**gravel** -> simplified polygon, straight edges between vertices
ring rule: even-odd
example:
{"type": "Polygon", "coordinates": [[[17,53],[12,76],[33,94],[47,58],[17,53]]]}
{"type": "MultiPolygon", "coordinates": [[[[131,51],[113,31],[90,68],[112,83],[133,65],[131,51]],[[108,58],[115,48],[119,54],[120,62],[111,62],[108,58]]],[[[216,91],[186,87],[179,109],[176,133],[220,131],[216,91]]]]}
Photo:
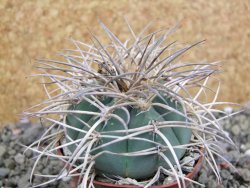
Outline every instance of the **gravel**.
{"type": "MultiPolygon", "coordinates": [[[[240,188],[246,188],[250,187],[250,108],[248,110],[222,121],[221,123],[230,136],[236,144],[237,149],[225,143],[220,146],[227,152],[223,156],[235,166],[235,169],[231,167],[226,163],[219,159],[216,159],[220,170],[222,181],[218,183],[216,181],[216,177],[206,163],[203,166],[197,175],[195,180],[205,185],[205,187],[212,188],[221,188],[225,187],[240,188]]],[[[39,124],[32,123],[25,121],[18,124],[5,126],[0,132],[0,187],[10,187],[27,188],[31,186],[30,181],[30,174],[35,161],[33,158],[37,155],[30,150],[29,150],[24,153],[24,148],[19,144],[29,145],[40,137],[46,129],[39,124]]],[[[63,162],[53,159],[49,159],[42,157],[43,158],[39,161],[35,170],[35,174],[48,174],[55,175],[59,173],[63,166],[63,162]]],[[[60,188],[69,187],[69,178],[63,178],[63,179],[45,186],[46,187],[60,188]]],[[[45,180],[44,177],[35,176],[32,183],[37,184],[41,183],[45,180]]],[[[198,188],[198,185],[192,185],[191,188],[198,188]]]]}
{"type": "MultiPolygon", "coordinates": [[[[32,150],[29,150],[24,153],[25,148],[20,144],[28,145],[38,139],[45,130],[42,126],[38,124],[26,123],[20,123],[16,125],[8,125],[1,130],[0,131],[0,187],[6,187],[15,188],[13,187],[22,188],[26,188],[31,187],[30,178],[31,171],[35,161],[33,158],[35,155],[32,150]]],[[[37,167],[35,170],[35,174],[42,174],[42,172],[47,175],[58,174],[63,167],[63,163],[57,160],[47,159],[46,157],[42,157],[42,159],[38,162],[37,167]]],[[[44,187],[52,188],[57,188],[69,187],[68,184],[69,180],[68,179],[65,181],[58,181],[45,186],[44,187]]],[[[33,184],[39,184],[44,182],[44,177],[35,176],[33,179],[33,184]]]]}
{"type": "MultiPolygon", "coordinates": [[[[199,182],[205,184],[205,187],[214,188],[250,188],[250,108],[247,110],[220,122],[223,127],[228,133],[236,145],[236,149],[230,145],[225,143],[220,146],[225,150],[224,157],[230,162],[234,165],[235,169],[231,167],[226,163],[220,159],[217,159],[218,166],[220,169],[220,173],[222,181],[216,184],[216,178],[211,169],[206,166],[208,166],[206,163],[198,174],[196,178],[199,182]]],[[[197,188],[200,186],[193,185],[193,187],[197,188]]]]}

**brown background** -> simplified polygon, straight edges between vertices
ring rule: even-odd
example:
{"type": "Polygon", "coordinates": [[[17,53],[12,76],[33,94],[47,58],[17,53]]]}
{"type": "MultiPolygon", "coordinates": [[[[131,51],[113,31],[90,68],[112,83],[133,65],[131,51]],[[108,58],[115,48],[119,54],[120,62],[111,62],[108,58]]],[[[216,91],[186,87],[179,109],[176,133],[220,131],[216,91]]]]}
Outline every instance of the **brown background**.
{"type": "Polygon", "coordinates": [[[189,52],[188,55],[191,59],[214,61],[220,60],[224,62],[223,70],[225,71],[220,77],[222,81],[221,100],[236,102],[243,104],[249,101],[250,97],[250,23],[250,0],[212,0],[208,1],[200,0],[196,1],[190,0],[141,0],[137,1],[133,0],[79,1],[63,1],[43,0],[39,1],[5,0],[0,0],[0,112],[0,126],[8,122],[16,122],[20,117],[16,115],[21,113],[24,109],[41,101],[44,97],[44,93],[36,80],[25,78],[36,71],[32,66],[35,58],[43,57],[48,58],[57,58],[55,54],[61,49],[72,46],[67,39],[72,38],[83,41],[89,42],[89,38],[88,29],[93,30],[96,34],[100,34],[101,30],[97,20],[99,18],[117,35],[122,38],[126,38],[128,31],[123,16],[127,18],[134,29],[137,32],[151,20],[156,20],[153,26],[156,29],[163,26],[170,27],[174,25],[181,20],[181,26],[173,36],[180,42],[189,43],[204,39],[207,41],[204,45],[189,52]]]}

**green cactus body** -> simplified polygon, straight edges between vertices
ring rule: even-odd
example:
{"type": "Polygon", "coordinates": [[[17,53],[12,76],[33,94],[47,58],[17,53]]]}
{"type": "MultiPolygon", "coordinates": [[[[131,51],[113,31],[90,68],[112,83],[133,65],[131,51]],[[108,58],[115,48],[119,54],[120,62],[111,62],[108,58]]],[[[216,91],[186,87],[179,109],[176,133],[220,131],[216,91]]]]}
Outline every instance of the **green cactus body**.
{"type": "MultiPolygon", "coordinates": [[[[144,138],[156,142],[157,144],[136,139],[127,139],[101,148],[94,151],[90,154],[94,155],[103,151],[109,151],[117,154],[104,153],[96,158],[95,165],[96,172],[100,174],[113,175],[117,175],[123,177],[128,177],[138,179],[142,179],[147,178],[153,175],[160,165],[166,168],[170,167],[168,165],[157,153],[148,155],[134,156],[116,155],[119,154],[130,153],[156,147],[159,145],[166,145],[163,139],[152,131],[135,136],[138,138],[144,138]]],[[[127,126],[128,129],[132,129],[142,127],[147,125],[154,121],[158,122],[167,121],[178,121],[185,122],[186,118],[174,112],[166,113],[166,109],[156,106],[152,106],[146,111],[142,111],[136,107],[126,107],[130,114],[130,120],[127,126]]],[[[191,130],[188,128],[184,128],[176,127],[172,128],[168,127],[169,128],[162,128],[158,129],[168,140],[172,146],[175,146],[189,143],[191,136],[191,130]]],[[[127,133],[104,133],[108,131],[123,130],[125,129],[124,124],[112,117],[106,121],[100,124],[95,130],[98,131],[101,135],[120,136],[126,136],[127,133]]],[[[95,116],[87,115],[76,115],[68,114],[66,118],[66,124],[88,131],[89,127],[85,126],[81,121],[85,121],[90,127],[99,119],[95,116]]],[[[100,110],[86,101],[82,101],[82,102],[69,108],[77,110],[97,112],[100,110]]],[[[156,96],[153,101],[155,103],[159,103],[167,105],[181,112],[183,112],[181,105],[171,101],[165,97],[165,101],[156,96]]],[[[83,138],[85,134],[71,129],[67,129],[67,135],[73,140],[83,138]]],[[[127,117],[126,113],[120,109],[116,109],[112,112],[125,121],[127,117]]],[[[94,148],[113,140],[116,138],[102,138],[92,147],[94,148]]],[[[165,156],[169,159],[172,164],[176,163],[170,150],[164,152],[165,156]]],[[[177,157],[179,160],[184,154],[186,149],[174,149],[177,157]]],[[[114,100],[107,98],[101,102],[107,106],[112,106],[114,100]]],[[[76,146],[72,145],[68,147],[72,152],[75,150],[76,146]]]]}

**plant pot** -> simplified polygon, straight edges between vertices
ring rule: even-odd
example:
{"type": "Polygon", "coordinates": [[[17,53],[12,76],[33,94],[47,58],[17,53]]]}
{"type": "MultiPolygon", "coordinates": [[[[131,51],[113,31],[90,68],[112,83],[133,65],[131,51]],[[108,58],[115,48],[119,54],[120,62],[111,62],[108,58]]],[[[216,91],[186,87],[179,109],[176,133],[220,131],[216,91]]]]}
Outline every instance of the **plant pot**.
{"type": "MultiPolygon", "coordinates": [[[[140,186],[130,185],[122,185],[109,183],[103,182],[98,181],[94,180],[93,183],[95,186],[95,188],[140,188],[140,186]]],[[[188,173],[185,177],[191,179],[193,179],[199,171],[202,165],[203,158],[202,154],[196,163],[194,167],[192,172],[188,173]]],[[[150,188],[178,188],[178,184],[177,181],[164,185],[154,186],[150,186],[150,188]]],[[[79,176],[75,176],[71,178],[70,184],[70,188],[76,188],[77,186],[78,181],[80,177],[79,176]]],[[[58,154],[63,155],[63,152],[60,148],[58,151],[58,154]]],[[[188,186],[190,182],[187,180],[185,180],[186,187],[187,186],[188,186]]]]}

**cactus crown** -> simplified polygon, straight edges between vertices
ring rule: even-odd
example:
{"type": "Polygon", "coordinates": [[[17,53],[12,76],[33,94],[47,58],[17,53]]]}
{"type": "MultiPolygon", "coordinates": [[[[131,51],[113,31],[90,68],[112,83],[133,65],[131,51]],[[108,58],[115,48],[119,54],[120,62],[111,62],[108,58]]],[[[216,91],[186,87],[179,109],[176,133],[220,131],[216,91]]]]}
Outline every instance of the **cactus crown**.
{"type": "MultiPolygon", "coordinates": [[[[213,106],[221,103],[215,103],[220,86],[214,91],[215,97],[211,102],[201,102],[200,96],[211,90],[205,86],[212,74],[218,72],[218,62],[210,63],[189,63],[178,61],[176,59],[193,47],[199,45],[202,41],[177,49],[176,42],[169,39],[170,35],[176,28],[145,34],[147,26],[137,36],[128,24],[132,38],[122,43],[104,24],[100,23],[111,42],[107,45],[102,44],[96,36],[92,34],[92,44],[86,44],[75,40],[71,40],[77,48],[73,50],[68,49],[62,55],[66,61],[47,60],[43,59],[38,61],[38,68],[44,72],[38,75],[50,80],[58,87],[51,90],[47,89],[48,82],[43,84],[49,99],[38,105],[41,109],[29,114],[41,118],[43,122],[51,122],[51,127],[42,138],[31,146],[38,144],[43,141],[54,140],[41,152],[37,149],[40,154],[58,158],[66,162],[65,169],[68,165],[75,167],[65,175],[72,175],[78,173],[83,176],[82,183],[83,187],[87,185],[87,180],[92,178],[97,174],[113,177],[143,179],[153,177],[142,186],[151,186],[158,178],[159,172],[162,171],[176,177],[179,186],[185,187],[182,167],[179,161],[184,154],[186,150],[198,150],[202,148],[209,153],[206,157],[214,171],[219,175],[213,156],[218,154],[219,149],[215,141],[222,139],[230,141],[225,135],[213,113],[220,111],[213,109],[213,106]],[[70,155],[60,156],[54,153],[59,149],[67,149],[70,155]],[[50,133],[51,128],[59,127],[57,133],[50,133]],[[65,141],[58,146],[58,141],[63,139],[65,141]],[[193,88],[197,92],[193,95],[193,88]]],[[[61,179],[65,174],[61,174],[54,179],[61,179]]]]}

